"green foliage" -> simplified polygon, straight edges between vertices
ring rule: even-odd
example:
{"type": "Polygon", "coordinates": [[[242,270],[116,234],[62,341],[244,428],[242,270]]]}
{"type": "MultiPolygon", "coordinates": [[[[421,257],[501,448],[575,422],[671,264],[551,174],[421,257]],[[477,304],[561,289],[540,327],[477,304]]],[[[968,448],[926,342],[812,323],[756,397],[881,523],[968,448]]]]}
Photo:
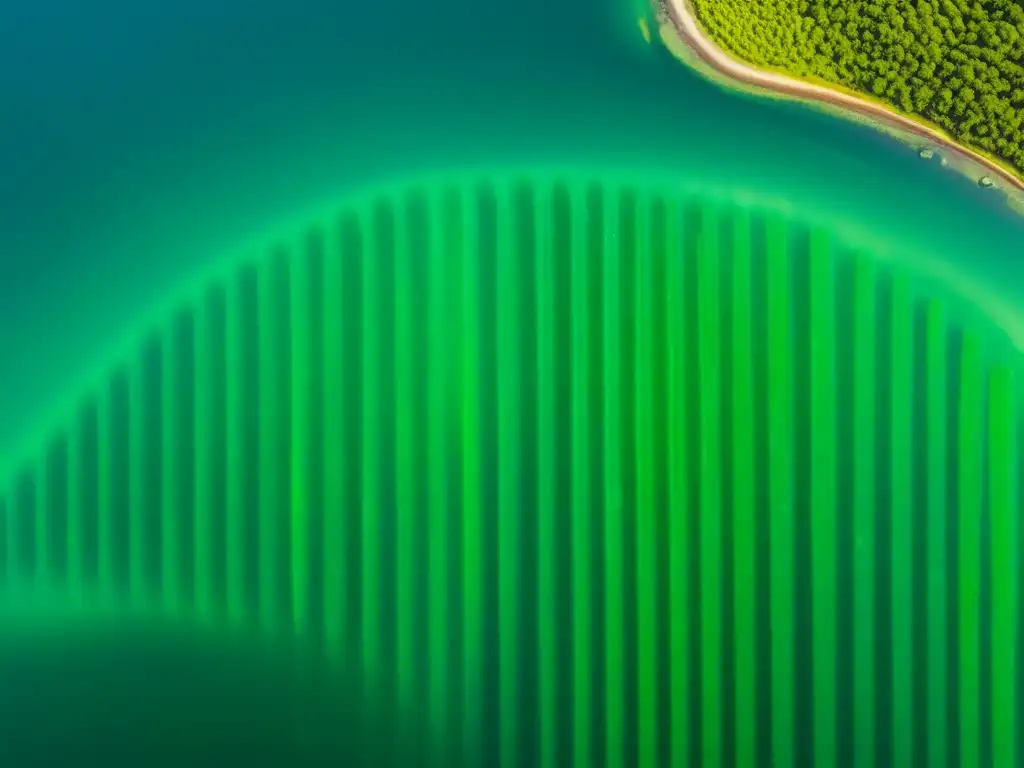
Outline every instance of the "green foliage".
{"type": "Polygon", "coordinates": [[[811,76],[880,98],[902,111],[923,118],[947,130],[965,144],[993,154],[1024,171],[1024,136],[1020,130],[1024,115],[1024,10],[1013,0],[692,0],[701,23],[715,41],[752,64],[783,69],[799,76],[811,76]]]}

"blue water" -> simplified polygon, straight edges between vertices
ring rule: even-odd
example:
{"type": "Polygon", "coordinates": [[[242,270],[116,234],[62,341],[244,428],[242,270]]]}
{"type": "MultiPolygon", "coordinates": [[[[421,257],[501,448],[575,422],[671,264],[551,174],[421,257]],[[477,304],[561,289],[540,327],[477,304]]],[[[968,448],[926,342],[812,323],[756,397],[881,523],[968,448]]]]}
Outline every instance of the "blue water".
{"type": "Polygon", "coordinates": [[[897,251],[930,253],[1005,289],[1023,271],[1015,245],[1024,233],[1024,221],[989,193],[880,135],[803,107],[730,94],[686,70],[663,49],[643,44],[629,0],[520,0],[504,5],[453,0],[374,2],[342,0],[151,0],[147,2],[8,0],[0,5],[0,368],[0,454],[8,453],[104,351],[176,285],[216,258],[259,234],[366,184],[451,168],[552,165],[644,167],[697,184],[748,191],[874,239],[897,251]]]}

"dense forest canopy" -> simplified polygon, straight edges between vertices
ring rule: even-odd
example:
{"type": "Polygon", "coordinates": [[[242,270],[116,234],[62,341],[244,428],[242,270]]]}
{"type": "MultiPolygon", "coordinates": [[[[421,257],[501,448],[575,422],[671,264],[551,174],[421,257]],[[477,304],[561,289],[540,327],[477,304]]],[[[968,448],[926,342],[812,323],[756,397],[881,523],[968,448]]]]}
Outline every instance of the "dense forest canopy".
{"type": "Polygon", "coordinates": [[[702,26],[719,45],[753,64],[780,68],[800,76],[812,76],[881,98],[904,112],[917,115],[945,129],[963,143],[981,149],[1024,170],[1024,13],[1014,0],[692,0],[702,26]]]}

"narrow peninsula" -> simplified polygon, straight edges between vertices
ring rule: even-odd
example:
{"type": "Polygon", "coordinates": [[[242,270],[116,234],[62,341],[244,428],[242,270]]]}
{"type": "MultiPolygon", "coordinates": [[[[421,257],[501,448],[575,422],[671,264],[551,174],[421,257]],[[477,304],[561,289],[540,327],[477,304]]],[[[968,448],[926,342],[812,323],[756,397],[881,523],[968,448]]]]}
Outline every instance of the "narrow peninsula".
{"type": "Polygon", "coordinates": [[[790,96],[832,104],[940,147],[946,155],[983,167],[988,187],[996,180],[1024,191],[1024,10],[1011,0],[833,0],[659,0],[661,15],[688,49],[718,73],[745,84],[790,96]]]}

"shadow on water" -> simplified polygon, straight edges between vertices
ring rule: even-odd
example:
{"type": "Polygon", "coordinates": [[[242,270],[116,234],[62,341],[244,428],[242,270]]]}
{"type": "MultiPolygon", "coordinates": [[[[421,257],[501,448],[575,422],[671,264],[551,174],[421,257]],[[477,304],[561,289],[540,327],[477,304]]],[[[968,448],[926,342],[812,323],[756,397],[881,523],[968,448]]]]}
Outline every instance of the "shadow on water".
{"type": "Polygon", "coordinates": [[[422,743],[410,729],[404,742],[397,739],[396,708],[364,706],[351,681],[288,654],[236,640],[122,624],[61,624],[18,621],[0,626],[0,765],[24,767],[85,765],[126,766],[296,766],[335,765],[400,766],[421,764],[422,743]]]}

